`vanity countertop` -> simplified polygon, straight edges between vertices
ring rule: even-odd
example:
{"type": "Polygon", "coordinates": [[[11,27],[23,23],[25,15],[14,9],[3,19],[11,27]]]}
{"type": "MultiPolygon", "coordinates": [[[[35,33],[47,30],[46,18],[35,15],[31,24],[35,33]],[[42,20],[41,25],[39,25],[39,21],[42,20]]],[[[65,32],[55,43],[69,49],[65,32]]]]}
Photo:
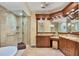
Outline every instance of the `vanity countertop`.
{"type": "Polygon", "coordinates": [[[54,38],[59,39],[59,36],[53,35],[54,36],[50,36],[50,38],[54,38]]]}
{"type": "Polygon", "coordinates": [[[37,34],[37,36],[52,36],[54,34],[37,34]]]}
{"type": "Polygon", "coordinates": [[[61,37],[74,41],[79,42],[79,36],[77,35],[69,34],[65,34],[67,35],[59,35],[59,37],[61,37]]]}

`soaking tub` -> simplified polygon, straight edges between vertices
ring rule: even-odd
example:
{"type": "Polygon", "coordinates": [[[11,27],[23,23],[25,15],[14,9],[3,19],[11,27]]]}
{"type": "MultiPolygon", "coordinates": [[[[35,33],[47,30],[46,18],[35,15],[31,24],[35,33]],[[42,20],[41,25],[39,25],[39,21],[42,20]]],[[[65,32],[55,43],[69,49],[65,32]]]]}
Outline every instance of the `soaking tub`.
{"type": "Polygon", "coordinates": [[[0,50],[0,56],[15,56],[17,52],[17,46],[8,46],[6,47],[1,47],[0,50]]]}

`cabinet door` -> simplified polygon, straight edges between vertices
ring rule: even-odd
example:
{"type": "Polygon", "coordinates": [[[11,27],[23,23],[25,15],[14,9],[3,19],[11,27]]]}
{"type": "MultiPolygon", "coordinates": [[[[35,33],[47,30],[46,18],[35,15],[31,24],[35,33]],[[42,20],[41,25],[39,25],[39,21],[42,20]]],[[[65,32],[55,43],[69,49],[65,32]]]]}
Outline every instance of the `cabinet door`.
{"type": "Polygon", "coordinates": [[[41,45],[40,41],[41,43],[41,37],[37,36],[36,37],[36,46],[38,47],[42,46],[41,45]]]}
{"type": "Polygon", "coordinates": [[[62,47],[62,41],[61,43],[62,39],[60,37],[59,43],[59,47],[60,51],[62,47]]]}
{"type": "Polygon", "coordinates": [[[69,42],[68,46],[69,44],[69,48],[68,48],[70,52],[68,53],[72,56],[74,56],[76,52],[76,48],[75,50],[76,46],[76,43],[73,41],[68,40],[69,42]]]}
{"type": "Polygon", "coordinates": [[[36,43],[37,47],[50,47],[50,43],[49,36],[37,36],[36,43]]]}
{"type": "Polygon", "coordinates": [[[50,47],[50,41],[49,36],[43,36],[42,42],[42,46],[45,47],[50,47]]]}
{"type": "Polygon", "coordinates": [[[79,43],[77,41],[76,46],[77,44],[76,49],[76,53],[75,53],[78,57],[79,55],[79,43]]]}
{"type": "Polygon", "coordinates": [[[59,47],[64,54],[66,55],[67,51],[66,47],[67,45],[65,38],[60,37],[59,43],[59,47]]]}
{"type": "Polygon", "coordinates": [[[76,45],[77,47],[76,42],[72,41],[71,40],[60,37],[59,43],[59,47],[64,54],[70,56],[77,55],[78,53],[77,49],[78,50],[76,47],[76,45]]]}

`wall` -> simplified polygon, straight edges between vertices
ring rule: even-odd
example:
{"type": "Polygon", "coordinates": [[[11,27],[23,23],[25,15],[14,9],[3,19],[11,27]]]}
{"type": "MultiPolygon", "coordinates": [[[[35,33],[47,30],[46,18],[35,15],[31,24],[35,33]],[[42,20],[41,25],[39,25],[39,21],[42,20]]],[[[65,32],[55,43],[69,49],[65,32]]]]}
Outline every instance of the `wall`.
{"type": "Polygon", "coordinates": [[[32,13],[31,18],[31,46],[36,46],[36,18],[34,13],[32,13]]]}
{"type": "Polygon", "coordinates": [[[12,45],[17,45],[17,41],[16,32],[17,31],[16,28],[17,24],[16,20],[16,16],[14,14],[10,13],[8,13],[4,22],[5,22],[5,28],[7,32],[6,43],[7,46],[12,45]]]}

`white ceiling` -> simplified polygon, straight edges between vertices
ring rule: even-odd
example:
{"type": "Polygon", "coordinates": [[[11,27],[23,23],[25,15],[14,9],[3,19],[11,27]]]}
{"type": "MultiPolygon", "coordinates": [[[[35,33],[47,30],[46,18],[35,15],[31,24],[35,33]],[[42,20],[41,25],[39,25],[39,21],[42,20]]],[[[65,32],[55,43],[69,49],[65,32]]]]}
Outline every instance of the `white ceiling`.
{"type": "Polygon", "coordinates": [[[31,10],[32,12],[39,13],[48,13],[55,12],[61,10],[69,4],[71,2],[48,2],[48,5],[45,9],[41,8],[41,2],[28,2],[27,4],[31,10]]]}
{"type": "Polygon", "coordinates": [[[9,10],[22,10],[22,4],[24,3],[20,2],[0,2],[0,6],[1,4],[3,6],[9,10]]]}
{"type": "Polygon", "coordinates": [[[9,10],[7,11],[11,11],[15,14],[19,16],[20,12],[21,14],[23,9],[23,4],[25,3],[22,2],[0,2],[0,6],[1,5],[7,9],[9,10]]]}
{"type": "Polygon", "coordinates": [[[11,11],[15,12],[17,10],[18,13],[18,10],[22,10],[24,5],[23,4],[25,3],[26,7],[27,5],[28,7],[32,12],[39,13],[48,13],[55,12],[61,10],[69,4],[71,2],[48,2],[49,5],[44,9],[42,9],[40,5],[41,5],[41,2],[5,2],[0,2],[0,5],[4,6],[6,8],[11,11]]]}

